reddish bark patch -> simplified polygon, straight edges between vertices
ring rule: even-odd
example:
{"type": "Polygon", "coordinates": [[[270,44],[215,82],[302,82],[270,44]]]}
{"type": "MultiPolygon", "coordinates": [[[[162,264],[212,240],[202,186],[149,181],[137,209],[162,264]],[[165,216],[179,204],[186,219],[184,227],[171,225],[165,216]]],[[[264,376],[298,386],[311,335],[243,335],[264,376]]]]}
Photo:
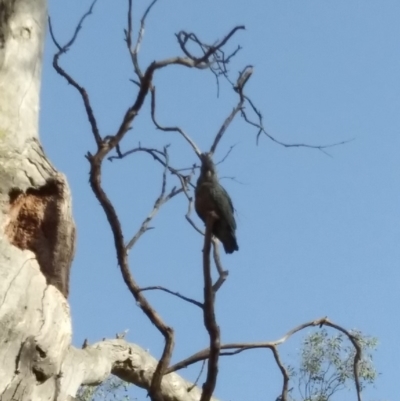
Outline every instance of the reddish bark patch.
{"type": "Polygon", "coordinates": [[[66,266],[57,259],[57,251],[60,247],[60,225],[64,224],[59,220],[62,215],[62,191],[57,181],[49,181],[47,184],[39,188],[29,188],[25,193],[18,189],[11,190],[9,194],[10,202],[9,216],[10,220],[5,230],[6,234],[13,245],[23,250],[29,250],[35,253],[38,263],[49,284],[54,284],[66,297],[68,293],[69,267],[73,254],[70,258],[68,267],[66,266]]]}

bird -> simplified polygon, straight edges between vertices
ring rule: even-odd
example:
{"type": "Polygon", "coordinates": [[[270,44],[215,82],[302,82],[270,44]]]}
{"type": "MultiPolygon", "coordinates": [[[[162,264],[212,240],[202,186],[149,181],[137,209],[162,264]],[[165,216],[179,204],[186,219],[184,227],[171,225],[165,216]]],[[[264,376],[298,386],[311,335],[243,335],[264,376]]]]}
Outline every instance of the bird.
{"type": "Polygon", "coordinates": [[[224,249],[227,254],[231,254],[235,251],[239,250],[235,233],[236,229],[236,222],[234,216],[234,209],[231,198],[225,189],[220,185],[215,166],[210,153],[202,153],[200,157],[201,159],[201,169],[195,190],[195,210],[202,221],[206,223],[208,215],[213,212],[217,215],[217,219],[214,221],[212,234],[222,242],[224,249]]]}

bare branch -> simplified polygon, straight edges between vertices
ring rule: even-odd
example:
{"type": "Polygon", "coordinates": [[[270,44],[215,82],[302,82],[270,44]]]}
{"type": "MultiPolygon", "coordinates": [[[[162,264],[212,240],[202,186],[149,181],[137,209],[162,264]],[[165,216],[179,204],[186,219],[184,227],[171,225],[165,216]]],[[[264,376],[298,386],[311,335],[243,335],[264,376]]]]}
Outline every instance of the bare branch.
{"type": "MultiPolygon", "coordinates": [[[[357,337],[350,332],[339,325],[330,321],[327,317],[304,323],[292,329],[279,339],[274,341],[269,342],[237,343],[223,344],[220,346],[220,350],[232,350],[228,352],[221,352],[220,355],[225,356],[235,355],[250,349],[268,348],[273,352],[275,360],[283,376],[284,381],[282,395],[281,394],[282,400],[287,400],[288,377],[287,372],[280,360],[277,351],[277,347],[285,342],[296,333],[308,327],[320,326],[321,327],[325,325],[335,329],[345,334],[352,344],[356,351],[354,359],[354,375],[358,401],[361,401],[361,387],[359,379],[359,365],[362,355],[362,349],[358,341],[357,337]],[[285,390],[286,392],[286,399],[285,396],[285,390]]],[[[168,368],[166,373],[173,372],[209,358],[210,354],[210,349],[204,349],[181,361],[168,368]]]]}
{"type": "Polygon", "coordinates": [[[243,94],[244,86],[250,78],[253,73],[253,66],[249,65],[248,64],[239,74],[239,76],[235,86],[234,85],[234,89],[242,98],[243,94]]]}
{"type": "Polygon", "coordinates": [[[127,244],[126,247],[126,251],[129,252],[141,236],[146,232],[151,229],[149,225],[152,220],[160,210],[161,206],[180,193],[184,191],[182,188],[177,189],[173,188],[171,192],[167,195],[165,195],[166,188],[167,174],[169,163],[167,148],[165,146],[163,154],[165,158],[165,165],[163,173],[161,192],[155,202],[152,210],[143,222],[137,232],[127,244]]]}
{"type": "Polygon", "coordinates": [[[227,278],[229,274],[229,271],[223,269],[219,253],[218,239],[214,238],[212,239],[213,247],[213,257],[219,276],[219,277],[216,282],[213,286],[213,292],[217,292],[227,278]]]}
{"type": "Polygon", "coordinates": [[[209,153],[213,155],[215,151],[218,144],[226,130],[238,112],[242,109],[244,100],[240,98],[240,100],[236,106],[225,120],[223,124],[217,134],[211,147],[209,153]]]}
{"type": "Polygon", "coordinates": [[[359,342],[357,337],[347,330],[340,326],[326,319],[324,325],[331,327],[341,332],[346,335],[356,350],[354,358],[354,362],[353,366],[354,370],[354,377],[356,389],[357,393],[358,401],[362,401],[361,396],[361,390],[362,390],[359,378],[359,366],[362,356],[362,348],[359,342]]]}
{"type": "Polygon", "coordinates": [[[201,376],[204,369],[205,363],[205,359],[203,362],[199,373],[198,376],[192,386],[191,386],[186,390],[189,392],[191,391],[196,387],[199,380],[201,376]]]}
{"type": "MultiPolygon", "coordinates": [[[[184,191],[185,195],[188,200],[188,209],[186,214],[185,217],[188,222],[199,234],[204,235],[204,232],[199,228],[196,225],[193,221],[190,216],[193,208],[193,197],[190,196],[187,190],[187,188],[185,188],[184,191]]],[[[192,173],[192,175],[194,171],[193,169],[192,173]]]]}
{"type": "Polygon", "coordinates": [[[135,47],[133,51],[135,58],[137,58],[137,55],[140,49],[140,46],[142,42],[144,34],[145,23],[146,19],[152,8],[156,3],[159,0],[153,0],[147,8],[141,19],[140,24],[140,28],[137,41],[135,47]]]}
{"type": "MultiPolygon", "coordinates": [[[[201,69],[208,67],[202,60],[194,60],[189,58],[175,57],[159,61],[154,61],[149,65],[141,79],[140,84],[140,88],[136,99],[133,105],[129,107],[125,114],[122,122],[115,135],[109,136],[107,141],[102,140],[97,127],[97,124],[86,90],[81,86],[67,73],[59,66],[58,61],[60,55],[66,51],[67,47],[64,46],[54,57],[53,61],[53,65],[57,72],[62,76],[73,86],[79,91],[83,100],[85,107],[99,151],[98,153],[101,160],[114,148],[118,145],[127,132],[130,130],[132,122],[137,115],[145,100],[149,91],[153,88],[152,82],[153,76],[155,71],[171,65],[181,65],[190,68],[194,68],[201,69]]],[[[67,46],[71,45],[74,41],[69,41],[67,46]]],[[[225,43],[227,39],[226,37],[223,42],[225,43]]]]}
{"type": "Polygon", "coordinates": [[[136,43],[134,47],[132,45],[132,0],[128,0],[128,26],[125,32],[125,36],[128,48],[134,68],[134,70],[140,81],[142,80],[143,76],[142,72],[139,65],[138,59],[138,55],[143,38],[144,34],[145,24],[146,19],[149,14],[151,10],[158,0],[153,0],[147,8],[144,13],[140,21],[140,26],[136,43]]]}
{"type": "Polygon", "coordinates": [[[251,76],[253,72],[253,66],[247,66],[240,72],[239,77],[235,86],[234,89],[239,95],[239,102],[226,119],[220,129],[216,136],[212,145],[209,152],[213,155],[218,144],[226,130],[229,126],[238,112],[242,110],[245,100],[243,93],[244,86],[251,76]]]}
{"type": "MultiPolygon", "coordinates": [[[[59,51],[64,53],[67,52],[74,43],[77,38],[78,35],[80,30],[82,29],[85,19],[93,13],[93,10],[97,0],[94,0],[86,13],[83,14],[76,27],[74,33],[71,38],[64,46],[60,46],[56,40],[55,39],[53,32],[51,28],[50,29],[51,36],[53,41],[57,47],[59,51]]],[[[50,17],[48,18],[49,22],[49,26],[51,26],[51,21],[50,17]]]]}
{"type": "Polygon", "coordinates": [[[235,143],[235,145],[231,145],[229,149],[225,155],[219,162],[215,163],[215,165],[218,165],[223,163],[229,156],[232,151],[236,145],[235,143]]]}
{"type": "Polygon", "coordinates": [[[320,150],[320,151],[329,156],[331,156],[324,149],[330,148],[348,143],[354,140],[355,138],[334,143],[325,145],[310,145],[302,143],[286,143],[278,140],[267,132],[264,127],[263,122],[263,117],[260,111],[256,108],[254,104],[249,97],[245,96],[244,97],[250,105],[252,109],[257,116],[258,122],[251,121],[248,117],[243,108],[242,111],[242,116],[247,123],[257,128],[258,130],[257,139],[257,145],[259,141],[259,138],[262,133],[274,142],[282,146],[287,148],[294,147],[303,147],[320,150]]]}
{"type": "Polygon", "coordinates": [[[131,53],[132,43],[132,22],[133,18],[132,11],[132,0],[128,0],[128,4],[127,23],[127,28],[125,31],[125,37],[128,49],[131,53]]]}
{"type": "Polygon", "coordinates": [[[199,63],[205,63],[210,64],[209,58],[212,56],[218,57],[218,52],[229,40],[238,30],[243,30],[246,28],[243,26],[236,26],[220,41],[213,45],[207,45],[198,39],[196,35],[192,33],[188,33],[184,31],[180,31],[176,36],[179,44],[182,50],[187,57],[199,63]],[[203,53],[203,57],[197,57],[191,54],[191,53],[187,48],[187,44],[191,42],[196,43],[202,49],[203,53]]]}
{"type": "MultiPolygon", "coordinates": [[[[113,234],[118,263],[120,267],[123,278],[128,288],[139,306],[149,319],[158,329],[165,339],[165,343],[162,355],[153,374],[149,393],[154,401],[162,400],[161,389],[161,380],[170,362],[174,345],[174,332],[172,328],[166,325],[156,311],[152,307],[140,291],[140,288],[130,273],[127,250],[124,243],[122,228],[117,214],[114,207],[101,185],[101,172],[102,162],[106,153],[100,148],[97,153],[93,156],[89,154],[87,157],[90,163],[90,184],[95,195],[102,207],[107,217],[113,234]]],[[[165,171],[163,175],[162,193],[165,193],[165,171]]]]}
{"type": "Polygon", "coordinates": [[[156,105],[156,89],[153,85],[151,92],[151,114],[152,120],[155,125],[157,129],[167,132],[178,132],[190,145],[199,158],[200,158],[201,152],[197,145],[194,142],[181,128],[176,126],[174,127],[166,127],[162,126],[158,123],[155,115],[156,105]]]}
{"type": "Polygon", "coordinates": [[[95,4],[98,0],[94,0],[88,11],[81,18],[76,28],[72,37],[65,45],[61,46],[56,39],[54,34],[50,17],[48,18],[49,25],[49,29],[51,37],[58,49],[58,51],[53,58],[53,66],[57,73],[64,77],[70,85],[76,88],[81,95],[91,128],[98,148],[100,148],[102,142],[97,123],[90,101],[89,97],[85,88],[78,84],[59,64],[59,59],[61,55],[66,53],[74,43],[80,30],[82,29],[83,23],[88,16],[91,15],[95,4]]]}
{"type": "Polygon", "coordinates": [[[203,309],[203,304],[191,298],[181,295],[179,292],[175,292],[161,286],[148,286],[150,287],[145,287],[140,289],[141,292],[153,290],[158,290],[166,292],[177,297],[195,305],[202,309],[203,309]]]}
{"type": "Polygon", "coordinates": [[[122,153],[117,149],[119,156],[113,156],[109,157],[110,160],[122,158],[128,155],[139,151],[143,151],[153,156],[154,159],[161,163],[164,167],[168,167],[169,171],[173,174],[177,176],[181,184],[181,189],[178,191],[184,193],[188,201],[188,209],[185,218],[192,226],[196,231],[202,235],[204,235],[203,231],[197,227],[190,217],[193,204],[193,198],[189,195],[188,188],[190,186],[195,187],[191,182],[192,176],[196,167],[195,165],[190,168],[180,169],[175,169],[167,165],[157,154],[163,154],[162,152],[156,149],[144,148],[139,145],[139,147],[126,152],[122,153]],[[191,171],[189,175],[184,175],[179,172],[185,170],[185,171],[190,169],[191,171]]]}
{"type": "Polygon", "coordinates": [[[216,320],[214,307],[215,297],[215,293],[212,286],[211,268],[210,257],[212,233],[213,226],[217,216],[210,213],[206,222],[206,230],[204,242],[203,257],[204,292],[204,324],[209,334],[210,340],[210,344],[208,360],[207,378],[203,385],[203,392],[200,401],[209,401],[211,398],[216,385],[216,383],[218,372],[218,364],[220,348],[220,332],[216,320]]]}
{"type": "Polygon", "coordinates": [[[193,33],[189,33],[182,31],[176,34],[177,39],[183,53],[189,58],[199,62],[203,60],[207,61],[206,65],[216,78],[217,90],[217,96],[219,96],[219,91],[220,87],[219,82],[219,77],[224,76],[232,84],[228,76],[228,65],[232,58],[237,54],[241,47],[239,46],[231,53],[227,56],[222,48],[226,43],[237,30],[244,29],[244,26],[237,26],[221,41],[210,45],[203,42],[193,33]],[[190,44],[194,44],[202,51],[202,56],[196,57],[189,51],[188,46],[190,44]]]}
{"type": "Polygon", "coordinates": [[[171,58],[159,61],[155,61],[150,64],[146,70],[141,80],[139,92],[133,105],[129,107],[125,114],[122,122],[116,134],[110,137],[110,140],[105,144],[101,150],[101,157],[104,158],[122,139],[129,130],[134,119],[143,105],[149,91],[152,91],[152,80],[155,71],[171,65],[181,65],[190,68],[195,68],[200,69],[208,67],[203,64],[188,58],[173,57],[171,58]]]}
{"type": "Polygon", "coordinates": [[[149,148],[143,147],[139,142],[139,147],[131,149],[125,152],[121,152],[119,144],[116,147],[117,156],[110,156],[107,158],[110,162],[116,159],[122,159],[132,154],[139,152],[143,152],[148,154],[152,156],[154,160],[160,163],[163,167],[167,167],[170,173],[179,177],[187,184],[189,184],[191,175],[184,175],[179,172],[182,171],[193,170],[194,167],[177,169],[170,166],[166,164],[164,152],[158,149],[153,148],[149,148]]]}
{"type": "Polygon", "coordinates": [[[281,401],[288,401],[288,390],[289,382],[290,378],[287,370],[282,363],[280,359],[280,357],[276,347],[274,346],[270,348],[273,354],[275,361],[279,368],[282,374],[283,378],[283,386],[281,396],[281,401]]]}

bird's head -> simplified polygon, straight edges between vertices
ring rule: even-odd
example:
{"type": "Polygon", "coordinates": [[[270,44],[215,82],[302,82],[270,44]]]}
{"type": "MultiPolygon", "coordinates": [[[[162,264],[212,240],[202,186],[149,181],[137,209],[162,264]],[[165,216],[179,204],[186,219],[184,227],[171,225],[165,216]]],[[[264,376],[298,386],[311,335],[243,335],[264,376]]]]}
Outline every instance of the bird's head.
{"type": "Polygon", "coordinates": [[[216,177],[216,169],[210,153],[202,153],[201,156],[201,163],[202,161],[201,170],[201,175],[209,179],[216,177]]]}

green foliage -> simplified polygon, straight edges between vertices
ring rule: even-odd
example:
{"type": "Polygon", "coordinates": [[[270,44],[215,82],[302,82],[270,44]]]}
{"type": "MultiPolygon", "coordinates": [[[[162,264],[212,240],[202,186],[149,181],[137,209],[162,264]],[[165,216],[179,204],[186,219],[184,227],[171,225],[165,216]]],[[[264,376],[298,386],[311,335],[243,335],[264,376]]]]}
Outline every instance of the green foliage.
{"type": "MultiPolygon", "coordinates": [[[[291,366],[289,371],[293,382],[297,383],[298,392],[302,401],[327,401],[332,400],[333,395],[341,390],[351,387],[354,388],[354,363],[355,349],[346,336],[342,333],[330,335],[325,328],[316,332],[310,333],[303,341],[300,353],[299,367],[297,369],[291,366]]],[[[362,349],[362,358],[359,364],[359,377],[360,383],[363,388],[368,384],[372,384],[376,379],[378,374],[373,364],[372,353],[376,348],[377,344],[377,338],[365,336],[357,330],[350,333],[356,337],[362,349]]],[[[294,401],[299,398],[291,398],[294,401]]]]}
{"type": "Polygon", "coordinates": [[[81,386],[77,394],[76,399],[79,401],[111,401],[115,400],[122,401],[133,401],[137,399],[128,396],[128,389],[131,384],[125,382],[115,376],[111,376],[99,386],[81,386]]]}

